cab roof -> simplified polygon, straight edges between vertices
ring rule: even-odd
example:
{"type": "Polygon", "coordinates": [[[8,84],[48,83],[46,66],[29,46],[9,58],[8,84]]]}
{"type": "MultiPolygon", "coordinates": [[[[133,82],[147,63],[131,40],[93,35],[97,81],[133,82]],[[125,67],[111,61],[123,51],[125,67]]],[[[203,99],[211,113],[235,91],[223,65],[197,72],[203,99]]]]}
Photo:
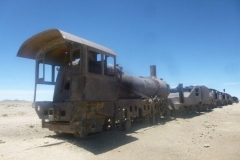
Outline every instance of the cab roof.
{"type": "Polygon", "coordinates": [[[48,29],[50,30],[46,30],[35,35],[28,39],[23,43],[18,51],[17,56],[20,57],[32,59],[36,59],[36,57],[41,51],[44,47],[50,45],[48,44],[54,43],[54,45],[61,44],[69,42],[73,42],[85,45],[93,48],[98,50],[109,54],[113,56],[117,56],[116,55],[114,51],[110,49],[92,42],[76,36],[60,30],[58,29],[48,29]]]}

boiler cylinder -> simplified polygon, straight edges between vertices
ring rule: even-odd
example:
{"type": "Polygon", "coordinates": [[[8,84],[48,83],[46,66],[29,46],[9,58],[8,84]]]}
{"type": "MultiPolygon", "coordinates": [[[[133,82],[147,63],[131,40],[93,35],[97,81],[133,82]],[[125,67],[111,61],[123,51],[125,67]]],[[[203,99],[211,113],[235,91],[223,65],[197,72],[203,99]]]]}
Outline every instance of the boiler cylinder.
{"type": "Polygon", "coordinates": [[[169,86],[165,81],[158,79],[154,77],[137,77],[126,74],[123,73],[121,77],[120,89],[119,96],[121,98],[137,98],[145,96],[150,97],[154,97],[156,96],[160,98],[167,98],[169,94],[169,86]]]}

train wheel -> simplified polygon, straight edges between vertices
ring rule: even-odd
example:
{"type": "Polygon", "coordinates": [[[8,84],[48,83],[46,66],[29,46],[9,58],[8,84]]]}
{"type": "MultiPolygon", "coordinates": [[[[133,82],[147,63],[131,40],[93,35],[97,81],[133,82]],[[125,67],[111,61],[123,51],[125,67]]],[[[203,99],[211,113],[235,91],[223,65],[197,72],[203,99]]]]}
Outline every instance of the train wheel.
{"type": "Polygon", "coordinates": [[[196,109],[197,113],[200,113],[200,106],[198,105],[197,104],[196,109]]]}
{"type": "Polygon", "coordinates": [[[123,122],[122,123],[122,127],[123,131],[129,131],[131,128],[131,120],[128,119],[123,122]]]}
{"type": "Polygon", "coordinates": [[[156,122],[160,120],[160,115],[157,113],[155,113],[155,118],[156,122]]]}
{"type": "Polygon", "coordinates": [[[185,115],[188,111],[186,106],[183,106],[179,108],[180,110],[181,115],[185,115]]]}
{"type": "Polygon", "coordinates": [[[102,129],[103,131],[112,130],[114,128],[113,124],[114,126],[113,122],[115,121],[111,118],[105,118],[105,121],[103,125],[102,124],[102,129]]]}
{"type": "Polygon", "coordinates": [[[171,114],[171,118],[172,116],[175,120],[177,116],[177,114],[175,109],[174,107],[171,111],[170,109],[171,114]]]}
{"type": "Polygon", "coordinates": [[[63,132],[58,131],[54,131],[55,134],[58,135],[58,136],[63,134],[63,132]]]}
{"type": "Polygon", "coordinates": [[[154,114],[152,114],[150,118],[150,122],[153,124],[156,124],[156,115],[154,114]]]}
{"type": "Polygon", "coordinates": [[[186,106],[186,113],[191,113],[191,106],[186,106]]]}
{"type": "Polygon", "coordinates": [[[163,118],[170,119],[171,115],[171,112],[168,108],[167,111],[166,109],[163,115],[165,117],[163,118]]]}
{"type": "Polygon", "coordinates": [[[172,102],[171,104],[170,102],[170,106],[168,107],[170,111],[170,117],[173,117],[175,120],[177,116],[177,113],[175,108],[172,102]]]}
{"type": "Polygon", "coordinates": [[[87,135],[81,132],[76,131],[73,133],[74,137],[79,138],[83,138],[87,136],[87,135]]]}

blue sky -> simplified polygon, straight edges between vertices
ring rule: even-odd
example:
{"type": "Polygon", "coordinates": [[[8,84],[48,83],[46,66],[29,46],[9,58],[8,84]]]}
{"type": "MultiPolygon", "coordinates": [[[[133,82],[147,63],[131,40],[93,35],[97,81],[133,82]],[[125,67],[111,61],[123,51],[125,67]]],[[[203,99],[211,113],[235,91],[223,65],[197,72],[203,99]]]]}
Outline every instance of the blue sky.
{"type": "MultiPolygon", "coordinates": [[[[192,85],[204,85],[210,88],[214,88],[221,91],[225,88],[227,93],[240,97],[240,0],[234,0],[155,0],[102,0],[104,1],[92,0],[72,1],[56,0],[46,1],[48,0],[36,1],[37,0],[13,1],[1,0],[0,3],[0,56],[1,54],[0,63],[0,100],[7,99],[18,99],[33,100],[35,62],[32,60],[16,57],[17,52],[23,42],[35,34],[50,28],[57,28],[112,49],[117,53],[117,63],[122,66],[124,72],[137,76],[148,76],[150,73],[149,66],[153,64],[157,65],[157,76],[164,79],[172,88],[183,82],[183,86],[192,85]]],[[[52,100],[49,89],[42,87],[39,100],[52,100]]]]}

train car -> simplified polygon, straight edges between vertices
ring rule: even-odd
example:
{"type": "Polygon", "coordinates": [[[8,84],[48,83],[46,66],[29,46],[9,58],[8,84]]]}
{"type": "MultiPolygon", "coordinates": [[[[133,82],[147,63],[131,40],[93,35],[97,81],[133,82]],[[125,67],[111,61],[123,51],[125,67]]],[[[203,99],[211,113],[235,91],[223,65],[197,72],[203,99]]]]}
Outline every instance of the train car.
{"type": "Polygon", "coordinates": [[[183,84],[179,84],[179,86],[169,91],[171,92],[168,97],[170,101],[170,104],[175,108],[173,109],[178,110],[181,112],[197,111],[196,110],[198,111],[205,106],[211,106],[212,104],[213,95],[211,91],[205,86],[201,85],[202,86],[187,86],[183,88],[183,84]]]}
{"type": "Polygon", "coordinates": [[[24,42],[18,51],[17,56],[35,60],[36,62],[34,98],[34,107],[39,117],[42,121],[42,127],[60,133],[60,132],[71,133],[76,136],[83,137],[91,133],[100,132],[104,130],[129,130],[132,122],[136,120],[146,122],[150,121],[154,123],[159,117],[167,116],[171,108],[168,104],[169,86],[166,82],[161,79],[157,79],[155,66],[151,66],[151,75],[148,77],[134,77],[123,72],[121,67],[116,64],[116,53],[110,49],[84,39],[57,29],[49,29],[33,36],[24,42]],[[52,101],[36,101],[36,98],[39,85],[54,85],[54,92],[52,101]]]}
{"type": "Polygon", "coordinates": [[[212,105],[213,107],[217,107],[218,105],[218,100],[219,102],[218,97],[218,91],[214,89],[210,88],[209,89],[210,93],[212,96],[212,105]]]}
{"type": "Polygon", "coordinates": [[[233,104],[234,103],[238,103],[239,101],[237,97],[233,96],[232,99],[233,104]]]}
{"type": "Polygon", "coordinates": [[[233,103],[232,98],[232,96],[230,94],[226,93],[225,94],[224,98],[225,102],[225,105],[231,105],[233,103]]]}
{"type": "Polygon", "coordinates": [[[219,91],[218,91],[218,105],[220,106],[224,106],[225,105],[225,101],[224,98],[225,100],[224,93],[219,91]]]}
{"type": "Polygon", "coordinates": [[[226,105],[232,104],[232,96],[231,95],[227,93],[223,93],[223,99],[224,103],[223,101],[224,105],[226,105]]]}
{"type": "Polygon", "coordinates": [[[213,101],[213,105],[216,107],[217,106],[221,106],[231,104],[233,103],[232,96],[230,94],[226,93],[220,92],[214,89],[209,89],[211,93],[212,91],[213,96],[213,100],[211,101],[213,101]]]}

